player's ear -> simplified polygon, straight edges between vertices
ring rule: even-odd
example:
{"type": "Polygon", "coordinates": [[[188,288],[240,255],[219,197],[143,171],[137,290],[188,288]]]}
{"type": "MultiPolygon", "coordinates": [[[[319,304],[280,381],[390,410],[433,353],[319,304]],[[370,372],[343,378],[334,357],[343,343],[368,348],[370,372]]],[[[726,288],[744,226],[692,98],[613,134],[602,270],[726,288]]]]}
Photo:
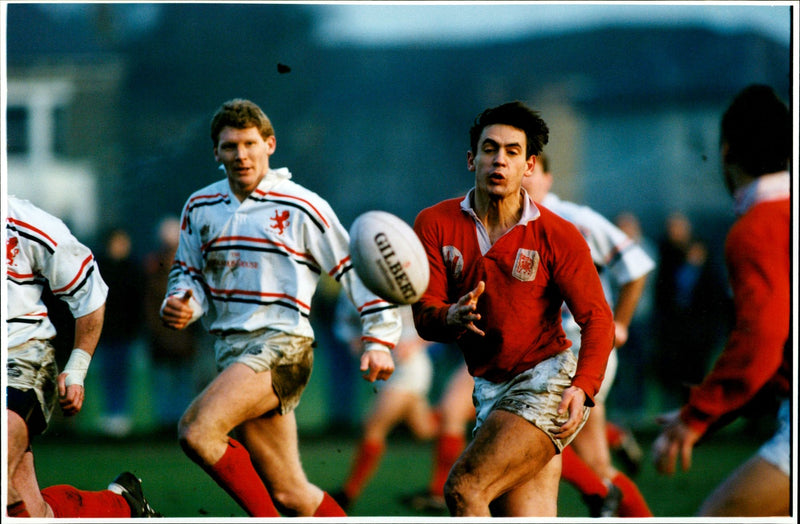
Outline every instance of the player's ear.
{"type": "Polygon", "coordinates": [[[472,151],[473,150],[468,150],[467,153],[467,162],[468,170],[471,171],[475,171],[475,163],[474,165],[475,156],[472,151]]]}
{"type": "Polygon", "coordinates": [[[276,135],[272,135],[268,137],[265,141],[267,145],[268,153],[270,155],[274,153],[276,149],[276,135]]]}

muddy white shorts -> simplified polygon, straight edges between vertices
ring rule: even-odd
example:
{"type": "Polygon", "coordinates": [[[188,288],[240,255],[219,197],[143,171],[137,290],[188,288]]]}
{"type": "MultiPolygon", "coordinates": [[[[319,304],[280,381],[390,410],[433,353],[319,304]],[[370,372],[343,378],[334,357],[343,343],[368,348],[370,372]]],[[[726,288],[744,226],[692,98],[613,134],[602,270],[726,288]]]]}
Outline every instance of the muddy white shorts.
{"type": "Polygon", "coordinates": [[[299,403],[301,395],[309,381],[313,365],[313,338],[291,335],[278,331],[266,329],[253,332],[229,334],[215,341],[215,353],[218,372],[237,362],[244,364],[258,373],[269,370],[272,375],[272,384],[280,402],[280,413],[284,414],[293,410],[299,403]]]}
{"type": "Polygon", "coordinates": [[[789,403],[789,399],[784,399],[780,405],[777,417],[778,427],[772,438],[760,447],[758,454],[761,458],[777,467],[788,476],[790,475],[790,464],[791,460],[790,445],[790,434],[791,416],[789,403]]]}
{"type": "MultiPolygon", "coordinates": [[[[564,423],[569,417],[568,412],[560,417],[557,412],[564,390],[570,387],[577,367],[577,361],[572,351],[566,350],[544,361],[504,383],[495,383],[476,376],[473,398],[477,413],[474,434],[493,409],[499,409],[513,413],[525,419],[546,433],[553,443],[559,453],[573,440],[577,432],[565,439],[558,439],[552,434],[560,428],[554,422],[564,423]]],[[[586,423],[590,410],[585,406],[581,427],[586,423]]]]}
{"type": "MultiPolygon", "coordinates": [[[[34,392],[44,420],[44,425],[48,424],[57,403],[57,381],[58,371],[55,359],[55,350],[49,340],[32,339],[22,344],[8,349],[7,367],[8,387],[24,392],[34,392]]],[[[19,414],[28,421],[28,413],[19,414]]],[[[9,408],[16,410],[9,403],[9,408]]]]}

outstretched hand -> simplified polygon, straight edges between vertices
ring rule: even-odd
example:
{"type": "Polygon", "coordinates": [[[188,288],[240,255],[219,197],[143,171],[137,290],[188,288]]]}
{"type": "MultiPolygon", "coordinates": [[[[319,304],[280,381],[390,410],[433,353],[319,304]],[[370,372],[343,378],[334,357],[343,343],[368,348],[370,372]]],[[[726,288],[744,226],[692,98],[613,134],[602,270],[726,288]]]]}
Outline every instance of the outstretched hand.
{"type": "Polygon", "coordinates": [[[477,287],[459,299],[457,303],[451,305],[448,310],[446,320],[448,326],[471,331],[481,336],[485,336],[484,331],[475,326],[474,322],[480,320],[481,315],[476,312],[478,299],[485,289],[485,281],[480,281],[477,287]]]}
{"type": "Polygon", "coordinates": [[[702,435],[682,421],[679,415],[680,411],[674,411],[657,417],[656,421],[663,426],[662,432],[653,443],[652,450],[653,462],[657,470],[662,474],[671,475],[676,471],[676,461],[679,454],[681,459],[681,467],[683,471],[688,471],[691,466],[693,448],[702,435]]]}

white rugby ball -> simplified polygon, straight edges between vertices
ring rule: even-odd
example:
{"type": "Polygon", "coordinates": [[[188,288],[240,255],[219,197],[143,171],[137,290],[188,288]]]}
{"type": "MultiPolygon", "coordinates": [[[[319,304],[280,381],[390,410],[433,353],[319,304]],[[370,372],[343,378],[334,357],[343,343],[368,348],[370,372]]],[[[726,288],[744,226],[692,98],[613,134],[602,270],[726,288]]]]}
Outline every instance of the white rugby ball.
{"type": "Polygon", "coordinates": [[[419,300],[427,288],[430,276],[427,255],[419,239],[413,229],[399,217],[384,211],[368,211],[357,217],[350,229],[350,241],[349,245],[352,263],[357,274],[368,289],[383,299],[396,304],[412,304],[419,300]]]}

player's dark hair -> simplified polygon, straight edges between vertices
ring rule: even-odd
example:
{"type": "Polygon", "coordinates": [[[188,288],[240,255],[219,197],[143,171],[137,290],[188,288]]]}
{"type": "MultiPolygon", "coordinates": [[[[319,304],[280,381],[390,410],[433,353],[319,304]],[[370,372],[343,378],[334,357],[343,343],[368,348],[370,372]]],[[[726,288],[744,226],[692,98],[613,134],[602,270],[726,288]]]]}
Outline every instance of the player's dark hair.
{"type": "Polygon", "coordinates": [[[218,145],[219,135],[224,127],[232,127],[238,129],[245,129],[251,127],[256,127],[263,138],[265,139],[274,134],[274,129],[269,119],[259,106],[249,100],[241,99],[233,99],[223,103],[213,116],[211,123],[211,138],[215,147],[218,145]]]}
{"type": "Polygon", "coordinates": [[[722,117],[720,138],[721,144],[727,144],[728,148],[725,158],[725,163],[737,165],[751,176],[757,176],[787,170],[792,148],[792,139],[791,116],[788,108],[778,97],[770,86],[756,84],[747,87],[737,95],[722,117]]]}
{"type": "Polygon", "coordinates": [[[475,118],[473,125],[470,129],[470,146],[473,154],[477,154],[478,142],[485,127],[497,124],[509,125],[525,132],[527,141],[526,148],[526,156],[538,155],[549,140],[549,128],[537,112],[532,110],[519,101],[514,101],[495,107],[486,109],[475,118]]]}

